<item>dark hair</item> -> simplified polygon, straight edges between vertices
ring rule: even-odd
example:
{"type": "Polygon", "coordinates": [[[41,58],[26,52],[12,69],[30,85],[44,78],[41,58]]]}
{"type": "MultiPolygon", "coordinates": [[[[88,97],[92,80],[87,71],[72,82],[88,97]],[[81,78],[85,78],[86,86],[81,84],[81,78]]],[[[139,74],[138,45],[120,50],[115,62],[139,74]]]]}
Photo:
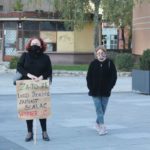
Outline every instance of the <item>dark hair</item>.
{"type": "Polygon", "coordinates": [[[45,42],[43,41],[44,40],[38,37],[34,37],[30,39],[27,44],[25,48],[27,51],[30,51],[31,48],[31,44],[32,40],[37,39],[40,41],[41,45],[41,51],[44,52],[46,50],[47,46],[45,42]]]}

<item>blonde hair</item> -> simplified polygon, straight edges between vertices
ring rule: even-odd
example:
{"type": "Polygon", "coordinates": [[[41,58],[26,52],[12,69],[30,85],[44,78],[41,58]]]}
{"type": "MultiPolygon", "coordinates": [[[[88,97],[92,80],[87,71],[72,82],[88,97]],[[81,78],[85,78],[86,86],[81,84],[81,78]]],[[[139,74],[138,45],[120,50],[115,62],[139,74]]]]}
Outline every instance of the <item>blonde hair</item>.
{"type": "Polygon", "coordinates": [[[97,58],[97,54],[96,54],[99,49],[100,51],[100,49],[104,51],[105,52],[106,52],[106,48],[102,45],[98,45],[100,46],[97,46],[94,53],[95,57],[96,58],[97,58]]]}
{"type": "Polygon", "coordinates": [[[100,49],[104,51],[105,53],[106,51],[106,47],[105,49],[104,45],[98,45],[100,46],[96,47],[95,52],[96,52],[100,49]]]}

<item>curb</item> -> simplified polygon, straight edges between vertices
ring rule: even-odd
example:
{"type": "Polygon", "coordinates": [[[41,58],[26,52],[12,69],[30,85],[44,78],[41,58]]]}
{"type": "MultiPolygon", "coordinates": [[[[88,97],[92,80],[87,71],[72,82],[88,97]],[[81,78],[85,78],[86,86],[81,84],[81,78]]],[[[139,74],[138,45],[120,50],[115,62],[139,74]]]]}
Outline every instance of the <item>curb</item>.
{"type": "MultiPolygon", "coordinates": [[[[59,70],[54,70],[53,72],[53,76],[59,77],[63,76],[64,77],[86,77],[87,71],[73,71],[59,70]]],[[[117,72],[117,76],[120,77],[131,77],[132,76],[132,72],[117,72]]],[[[0,70],[0,74],[7,73],[15,73],[16,71],[16,69],[3,69],[5,70],[0,70]]]]}
{"type": "MultiPolygon", "coordinates": [[[[58,70],[54,70],[53,73],[54,76],[76,76],[83,77],[81,76],[86,77],[87,73],[87,71],[70,71],[60,70],[62,71],[58,70]]],[[[132,72],[117,72],[117,76],[120,77],[131,77],[132,76],[132,72]]]]}

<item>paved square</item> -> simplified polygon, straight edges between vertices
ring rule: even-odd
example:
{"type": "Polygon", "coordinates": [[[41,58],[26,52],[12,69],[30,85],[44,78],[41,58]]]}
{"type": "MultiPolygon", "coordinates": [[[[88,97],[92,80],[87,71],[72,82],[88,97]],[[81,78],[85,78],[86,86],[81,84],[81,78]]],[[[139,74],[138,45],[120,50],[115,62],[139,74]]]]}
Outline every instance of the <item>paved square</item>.
{"type": "Polygon", "coordinates": [[[26,143],[24,140],[26,133],[26,126],[25,121],[22,121],[17,118],[16,103],[16,96],[12,95],[6,96],[7,95],[0,96],[0,107],[1,105],[0,114],[0,136],[0,150],[41,150],[43,149],[48,150],[52,149],[53,150],[104,150],[150,150],[150,120],[149,113],[150,115],[150,110],[148,106],[150,100],[149,96],[128,92],[119,93],[112,93],[109,102],[108,107],[106,112],[105,121],[109,130],[109,134],[105,136],[99,136],[96,132],[94,128],[96,115],[93,103],[92,98],[85,94],[52,94],[52,109],[53,115],[49,118],[47,123],[48,131],[51,141],[49,142],[42,141],[41,128],[38,120],[37,123],[37,143],[35,146],[33,142],[26,143]]]}

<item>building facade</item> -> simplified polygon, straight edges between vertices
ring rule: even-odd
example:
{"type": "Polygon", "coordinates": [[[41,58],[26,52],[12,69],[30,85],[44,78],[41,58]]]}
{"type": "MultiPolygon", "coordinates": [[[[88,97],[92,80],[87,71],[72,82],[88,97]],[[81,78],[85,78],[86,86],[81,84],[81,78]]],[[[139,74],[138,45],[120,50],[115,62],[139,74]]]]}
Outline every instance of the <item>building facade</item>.
{"type": "Polygon", "coordinates": [[[55,13],[53,6],[52,8],[53,1],[49,1],[47,4],[45,0],[40,6],[39,3],[36,7],[36,0],[29,4],[28,4],[27,0],[22,0],[23,6],[23,11],[19,12],[13,10],[15,0],[0,0],[0,7],[1,8],[0,15],[0,47],[1,51],[0,56],[4,61],[10,61],[12,57],[19,55],[23,52],[28,41],[32,37],[42,37],[47,44],[47,49],[46,53],[50,56],[54,64],[66,64],[83,63],[87,63],[92,60],[94,56],[93,54],[94,50],[93,43],[94,43],[93,38],[94,33],[93,30],[93,26],[92,22],[88,22],[83,29],[79,31],[75,30],[67,29],[64,25],[65,21],[59,18],[59,14],[55,13]]]}
{"type": "Polygon", "coordinates": [[[132,33],[133,37],[132,46],[132,50],[133,54],[138,55],[142,55],[144,50],[148,49],[149,47],[150,49],[150,40],[149,42],[150,38],[150,4],[147,0],[143,0],[143,2],[138,4],[134,7],[133,14],[133,31],[132,33]]]}

